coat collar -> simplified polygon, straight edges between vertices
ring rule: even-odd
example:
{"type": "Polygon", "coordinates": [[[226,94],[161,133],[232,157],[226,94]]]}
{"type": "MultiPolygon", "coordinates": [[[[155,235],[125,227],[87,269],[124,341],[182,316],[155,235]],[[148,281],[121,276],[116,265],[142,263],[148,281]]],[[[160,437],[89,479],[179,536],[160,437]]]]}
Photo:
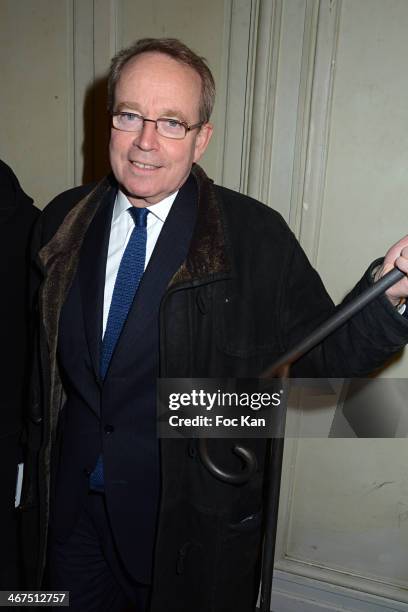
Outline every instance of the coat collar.
{"type": "MultiPolygon", "coordinates": [[[[199,165],[193,164],[192,175],[196,181],[198,190],[198,205],[197,220],[187,258],[173,277],[169,286],[181,283],[212,279],[229,274],[232,270],[230,251],[220,203],[212,182],[199,165]]],[[[117,189],[117,184],[110,174],[102,180],[87,196],[79,201],[70,211],[53,237],[40,251],[38,257],[47,278],[55,273],[61,280],[66,279],[61,284],[68,290],[78,264],[80,250],[88,228],[104,199],[117,189]]]]}
{"type": "Polygon", "coordinates": [[[45,333],[48,351],[49,365],[49,391],[48,400],[49,424],[43,446],[50,448],[52,443],[55,439],[59,413],[63,399],[63,389],[57,365],[58,328],[61,310],[74,277],[78,265],[80,252],[86,232],[101,203],[113,187],[109,177],[102,181],[68,213],[63,222],[53,237],[38,253],[38,260],[45,276],[39,291],[39,300],[41,323],[45,333]]]}
{"type": "Polygon", "coordinates": [[[111,176],[108,176],[98,183],[91,192],[83,198],[71,209],[50,241],[42,247],[38,254],[38,259],[43,270],[47,276],[57,267],[63,269],[68,265],[67,272],[71,271],[72,266],[77,264],[80,250],[87,230],[106,195],[117,188],[111,176]]]}
{"type": "Polygon", "coordinates": [[[210,280],[229,275],[232,271],[232,261],[227,233],[225,226],[220,203],[213,185],[213,181],[209,179],[203,170],[199,165],[193,164],[192,174],[196,181],[198,190],[198,203],[197,220],[187,257],[170,282],[169,287],[179,283],[210,280]]]}

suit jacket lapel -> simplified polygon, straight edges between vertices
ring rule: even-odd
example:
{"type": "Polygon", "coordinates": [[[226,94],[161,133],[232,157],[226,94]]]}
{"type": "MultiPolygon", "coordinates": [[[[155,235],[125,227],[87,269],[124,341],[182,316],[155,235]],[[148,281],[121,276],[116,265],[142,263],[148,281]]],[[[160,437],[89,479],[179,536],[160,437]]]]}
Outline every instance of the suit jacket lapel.
{"type": "Polygon", "coordinates": [[[150,319],[158,314],[158,308],[162,297],[170,281],[187,256],[196,219],[197,211],[197,190],[195,179],[191,176],[180,190],[174,202],[160,234],[153,253],[141,282],[112,358],[108,373],[120,365],[134,345],[135,340],[150,319]]]}
{"type": "Polygon", "coordinates": [[[97,380],[99,379],[100,345],[101,347],[103,308],[106,264],[108,249],[112,214],[116,194],[116,190],[111,190],[104,198],[86,234],[81,251],[79,267],[79,275],[84,317],[84,323],[89,351],[97,380]]]}

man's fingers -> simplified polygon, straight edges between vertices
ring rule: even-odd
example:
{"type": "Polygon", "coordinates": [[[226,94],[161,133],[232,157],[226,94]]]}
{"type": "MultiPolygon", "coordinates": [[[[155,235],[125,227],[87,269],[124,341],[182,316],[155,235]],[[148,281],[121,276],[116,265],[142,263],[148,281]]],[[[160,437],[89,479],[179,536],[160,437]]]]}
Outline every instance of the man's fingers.
{"type": "Polygon", "coordinates": [[[396,259],[405,252],[406,256],[408,255],[408,235],[401,239],[388,250],[385,256],[384,261],[384,265],[393,265],[396,259]]]}
{"type": "Polygon", "coordinates": [[[405,257],[402,251],[401,255],[394,261],[395,267],[396,267],[406,274],[408,273],[408,249],[403,249],[407,251],[405,257]]]}
{"type": "MultiPolygon", "coordinates": [[[[407,275],[408,275],[408,236],[405,236],[389,249],[384,259],[383,264],[376,274],[375,280],[377,280],[395,267],[397,268],[407,275]]],[[[386,291],[386,295],[395,306],[401,303],[408,297],[408,278],[406,276],[386,291]]]]}

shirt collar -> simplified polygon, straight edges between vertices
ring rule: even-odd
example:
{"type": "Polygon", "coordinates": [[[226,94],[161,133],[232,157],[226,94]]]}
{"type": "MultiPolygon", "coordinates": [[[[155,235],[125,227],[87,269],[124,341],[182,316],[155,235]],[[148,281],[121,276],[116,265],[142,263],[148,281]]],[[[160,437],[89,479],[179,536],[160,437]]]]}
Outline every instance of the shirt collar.
{"type": "MultiPolygon", "coordinates": [[[[175,199],[179,191],[176,192],[165,198],[161,201],[147,207],[150,213],[152,214],[164,223],[175,199]]],[[[113,212],[112,223],[116,222],[120,215],[128,209],[131,205],[130,201],[124,193],[119,188],[116,199],[113,212]]]]}

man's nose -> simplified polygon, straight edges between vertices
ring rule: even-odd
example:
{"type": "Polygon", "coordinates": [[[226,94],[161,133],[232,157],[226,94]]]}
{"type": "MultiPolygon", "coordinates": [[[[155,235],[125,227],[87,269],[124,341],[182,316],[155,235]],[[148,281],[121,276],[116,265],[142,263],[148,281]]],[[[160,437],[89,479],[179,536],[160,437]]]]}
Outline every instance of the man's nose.
{"type": "Polygon", "coordinates": [[[144,150],[151,150],[157,148],[158,144],[158,136],[155,122],[145,121],[142,130],[135,135],[134,141],[134,145],[144,150]]]}

